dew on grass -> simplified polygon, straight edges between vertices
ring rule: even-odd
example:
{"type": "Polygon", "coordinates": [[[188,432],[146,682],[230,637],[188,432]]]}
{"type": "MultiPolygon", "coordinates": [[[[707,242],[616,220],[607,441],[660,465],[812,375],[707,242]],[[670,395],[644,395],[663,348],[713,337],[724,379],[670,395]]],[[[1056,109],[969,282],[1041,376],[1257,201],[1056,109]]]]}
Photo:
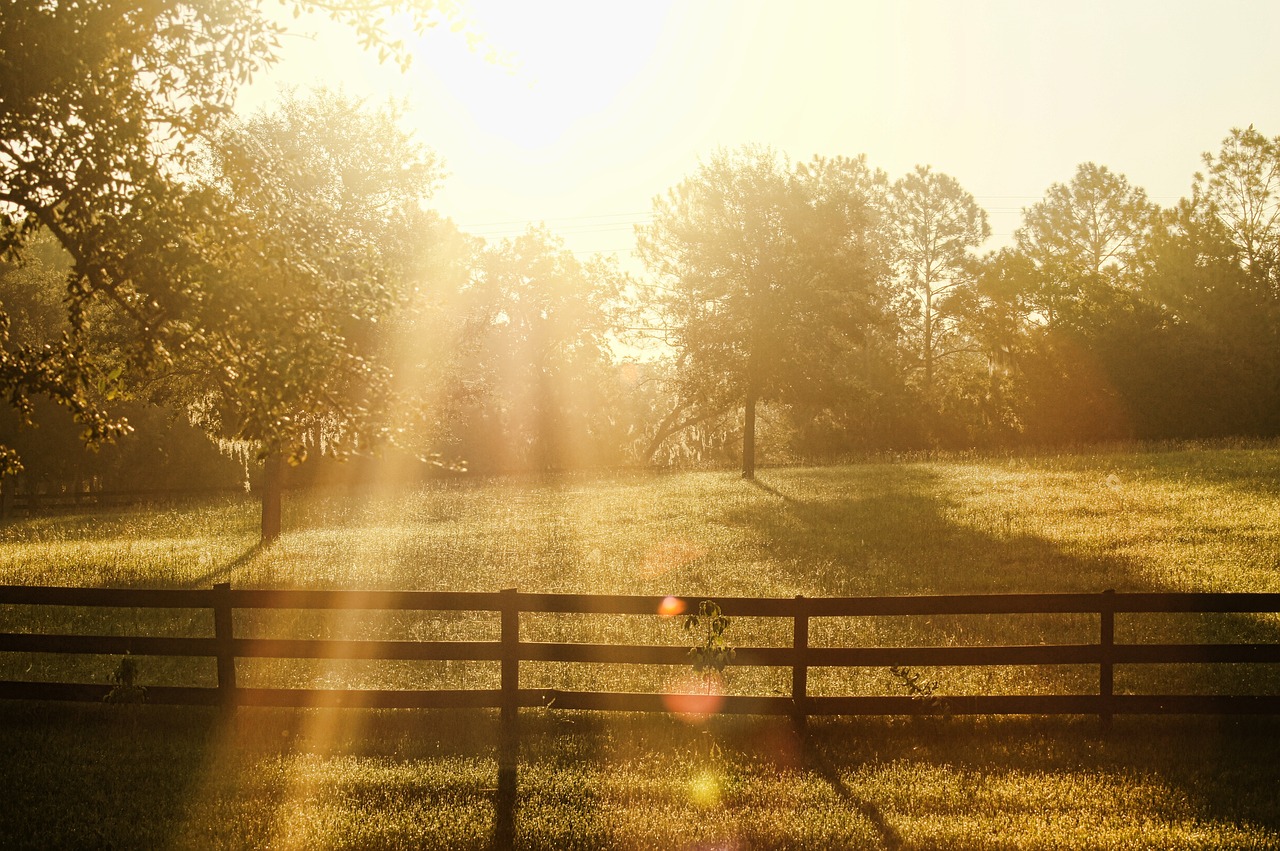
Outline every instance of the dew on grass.
{"type": "Polygon", "coordinates": [[[689,798],[697,808],[704,810],[712,809],[720,805],[722,797],[722,778],[714,769],[708,768],[700,771],[693,776],[689,784],[689,798]]]}

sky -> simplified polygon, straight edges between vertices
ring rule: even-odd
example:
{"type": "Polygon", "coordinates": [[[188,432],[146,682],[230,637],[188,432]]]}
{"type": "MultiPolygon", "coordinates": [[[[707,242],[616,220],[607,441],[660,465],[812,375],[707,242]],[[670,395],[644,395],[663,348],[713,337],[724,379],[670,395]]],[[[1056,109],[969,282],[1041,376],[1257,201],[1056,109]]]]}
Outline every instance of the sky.
{"type": "Polygon", "coordinates": [[[467,16],[486,44],[478,50],[443,26],[412,43],[413,61],[407,75],[361,50],[351,35],[322,20],[290,21],[282,61],[255,81],[238,104],[244,112],[264,107],[283,86],[328,85],[378,101],[404,99],[406,125],[444,160],[448,175],[432,204],[464,229],[493,240],[516,235],[530,224],[544,223],[579,254],[601,251],[628,260],[635,224],[645,222],[654,197],[676,185],[718,148],[762,143],[795,160],[860,153],[895,179],[920,163],[956,177],[991,215],[991,248],[1010,242],[1022,209],[1040,199],[1051,183],[1069,181],[1080,162],[1095,161],[1125,175],[1159,204],[1170,205],[1188,193],[1203,152],[1215,150],[1231,128],[1253,124],[1267,136],[1280,135],[1280,3],[1272,0],[1007,2],[816,0],[471,0],[467,16]]]}

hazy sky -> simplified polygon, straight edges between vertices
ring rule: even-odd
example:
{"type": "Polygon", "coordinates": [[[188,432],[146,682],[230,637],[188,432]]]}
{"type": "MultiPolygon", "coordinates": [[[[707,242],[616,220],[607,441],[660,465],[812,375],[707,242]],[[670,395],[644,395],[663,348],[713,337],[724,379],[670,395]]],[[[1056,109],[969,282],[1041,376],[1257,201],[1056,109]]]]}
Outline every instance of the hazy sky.
{"type": "Polygon", "coordinates": [[[351,37],[317,21],[294,24],[285,59],[241,100],[246,109],[266,102],[280,83],[344,85],[349,93],[408,98],[410,126],[445,159],[449,174],[435,205],[466,229],[491,237],[511,235],[541,220],[579,251],[630,251],[634,224],[645,219],[654,195],[667,191],[717,147],[763,142],[796,159],[862,153],[895,178],[920,162],[956,177],[992,215],[993,245],[1009,240],[1022,208],[1039,199],[1050,183],[1069,180],[1077,163],[1093,160],[1124,174],[1164,205],[1187,193],[1202,152],[1215,149],[1231,127],[1253,124],[1266,135],[1280,135],[1280,2],[1124,2],[941,2],[826,0],[581,0],[473,0],[472,19],[494,49],[512,57],[511,68],[496,67],[445,31],[421,41],[407,76],[361,53],[351,37]]]}

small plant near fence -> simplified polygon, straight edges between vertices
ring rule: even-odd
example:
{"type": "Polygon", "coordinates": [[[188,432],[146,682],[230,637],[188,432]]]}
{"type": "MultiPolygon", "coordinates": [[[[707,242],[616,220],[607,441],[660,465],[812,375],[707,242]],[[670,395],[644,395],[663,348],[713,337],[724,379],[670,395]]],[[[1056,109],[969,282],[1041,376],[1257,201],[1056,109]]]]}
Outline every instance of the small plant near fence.
{"type": "Polygon", "coordinates": [[[138,683],[138,677],[139,667],[137,661],[133,656],[127,654],[120,659],[116,668],[111,674],[110,679],[113,684],[111,689],[103,698],[104,702],[118,704],[138,704],[146,701],[146,688],[138,683]]]}
{"type": "Polygon", "coordinates": [[[720,607],[713,601],[705,600],[700,603],[697,613],[686,614],[682,624],[682,630],[696,641],[690,648],[689,653],[695,673],[709,686],[714,682],[723,682],[724,670],[735,655],[735,650],[724,637],[731,620],[722,614],[720,607]]]}
{"type": "Polygon", "coordinates": [[[938,687],[937,683],[909,667],[905,666],[894,665],[889,667],[889,672],[902,686],[910,695],[930,707],[933,712],[939,715],[947,715],[951,711],[945,698],[937,694],[938,687]]]}

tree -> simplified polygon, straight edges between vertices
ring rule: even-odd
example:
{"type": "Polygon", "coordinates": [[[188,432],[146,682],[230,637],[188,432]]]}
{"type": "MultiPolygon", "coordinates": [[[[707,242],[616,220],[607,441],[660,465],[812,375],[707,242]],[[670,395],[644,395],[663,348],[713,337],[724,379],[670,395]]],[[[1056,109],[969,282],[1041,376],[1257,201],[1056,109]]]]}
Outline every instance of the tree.
{"type": "Polygon", "coordinates": [[[892,209],[897,232],[898,264],[905,283],[918,299],[919,331],[918,348],[926,397],[934,395],[934,362],[948,353],[943,347],[949,330],[943,322],[944,299],[968,279],[966,274],[972,251],[989,237],[991,233],[986,214],[953,177],[933,172],[927,165],[918,167],[895,183],[892,192],[892,209]]]}
{"type": "MultiPolygon", "coordinates": [[[[124,415],[135,429],[111,445],[86,448],[81,437],[84,429],[65,409],[42,397],[26,398],[26,408],[0,407],[0,442],[18,452],[24,465],[21,475],[4,477],[3,488],[21,487],[30,495],[45,491],[82,492],[88,489],[125,490],[233,486],[240,480],[240,465],[220,455],[203,433],[191,426],[186,411],[157,407],[129,396],[123,383],[107,374],[102,385],[93,389],[95,400],[124,415]]],[[[9,319],[6,349],[23,357],[58,345],[66,320],[63,299],[70,260],[47,231],[33,233],[21,263],[0,262],[0,308],[9,319]]],[[[112,339],[120,329],[111,328],[111,314],[100,311],[91,317],[97,328],[92,355],[97,363],[110,363],[112,339]]]]}
{"type": "Polygon", "coordinates": [[[1207,153],[1202,156],[1207,171],[1194,175],[1192,206],[1199,217],[1215,219],[1224,229],[1229,239],[1239,250],[1240,262],[1248,274],[1270,291],[1273,298],[1280,297],[1280,270],[1276,267],[1280,258],[1280,137],[1268,139],[1251,126],[1245,129],[1233,128],[1224,140],[1217,156],[1207,153]]]}
{"type": "Polygon", "coordinates": [[[1142,407],[1158,436],[1209,437],[1245,434],[1274,434],[1280,426],[1280,381],[1275,358],[1278,330],[1276,306],[1267,276],[1255,274],[1243,246],[1223,220],[1193,195],[1165,213],[1142,259],[1141,290],[1154,310],[1160,311],[1163,352],[1159,360],[1158,389],[1142,407]]]}
{"type": "MultiPolygon", "coordinates": [[[[833,351],[848,346],[868,317],[871,290],[881,274],[883,251],[877,239],[885,180],[861,159],[819,159],[793,170],[770,149],[750,147],[718,152],[666,196],[654,199],[652,224],[638,229],[639,254],[657,278],[649,292],[677,361],[679,410],[695,412],[682,422],[704,421],[735,405],[743,410],[742,477],[754,478],[757,404],[790,400],[830,385],[834,372],[833,351]]],[[[673,412],[666,430],[681,423],[681,415],[673,412]]]]}
{"type": "Polygon", "coordinates": [[[205,269],[212,283],[187,313],[193,319],[192,344],[177,354],[174,386],[217,438],[249,444],[268,465],[263,498],[263,540],[278,536],[282,461],[298,464],[312,451],[343,455],[389,440],[396,429],[388,415],[397,408],[391,365],[391,319],[413,299],[413,243],[424,222],[420,204],[429,196],[440,173],[434,156],[401,130],[394,109],[371,110],[357,100],[325,90],[305,96],[288,95],[274,112],[263,112],[245,122],[227,124],[215,139],[205,183],[220,195],[225,211],[223,235],[230,237],[205,269]]]}
{"type": "Polygon", "coordinates": [[[455,347],[457,391],[450,403],[455,412],[447,445],[471,467],[494,470],[524,469],[542,472],[621,460],[613,387],[615,383],[609,337],[613,324],[612,310],[623,277],[615,265],[600,258],[581,262],[561,241],[543,228],[532,228],[520,236],[486,247],[464,297],[465,327],[460,329],[455,347]]]}
{"type": "Polygon", "coordinates": [[[1131,186],[1125,177],[1093,163],[1080,164],[1070,184],[1054,184],[1047,190],[1045,199],[1024,211],[1024,224],[1015,234],[1018,249],[1037,267],[1039,281],[1035,307],[1050,328],[1062,323],[1077,327],[1090,321],[1089,315],[1105,305],[1114,289],[1126,284],[1124,274],[1131,269],[1135,255],[1149,237],[1156,209],[1142,189],[1131,186]]]}
{"type": "MultiPolygon", "coordinates": [[[[128,425],[108,414],[93,390],[118,369],[131,381],[165,367],[206,340],[196,313],[222,280],[216,268],[222,246],[237,236],[241,221],[219,193],[190,179],[195,160],[230,112],[238,86],[278,58],[281,28],[270,20],[266,0],[183,0],[143,3],[120,0],[6,0],[0,4],[0,249],[10,256],[20,254],[38,228],[50,232],[72,258],[66,281],[67,332],[45,350],[27,353],[11,347],[0,363],[0,390],[20,405],[31,395],[45,395],[70,410],[85,427],[87,439],[97,442],[123,433],[128,425]],[[95,328],[87,316],[98,308],[114,312],[128,328],[112,363],[100,364],[93,358],[95,328]]],[[[300,0],[287,4],[298,11],[318,10],[352,26],[365,44],[394,53],[397,45],[385,28],[386,12],[408,14],[420,28],[459,16],[454,3],[407,0],[300,0]]],[[[16,470],[17,459],[8,454],[3,470],[16,470]]]]}

